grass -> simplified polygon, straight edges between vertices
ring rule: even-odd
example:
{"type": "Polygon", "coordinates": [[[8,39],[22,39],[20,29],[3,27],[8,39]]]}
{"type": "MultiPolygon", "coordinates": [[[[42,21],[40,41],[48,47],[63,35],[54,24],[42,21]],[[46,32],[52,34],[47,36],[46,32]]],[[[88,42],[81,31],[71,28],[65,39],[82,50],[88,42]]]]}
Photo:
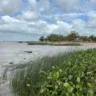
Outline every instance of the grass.
{"type": "Polygon", "coordinates": [[[28,45],[47,45],[60,46],[80,46],[80,44],[78,43],[70,42],[72,43],[67,43],[63,42],[65,43],[53,42],[27,42],[28,45]]]}
{"type": "Polygon", "coordinates": [[[50,57],[44,57],[33,62],[29,62],[29,63],[23,65],[17,66],[17,70],[12,79],[11,82],[12,89],[14,93],[18,94],[18,96],[96,96],[96,49],[89,49],[84,51],[84,50],[68,53],[60,54],[56,56],[50,57]]]}

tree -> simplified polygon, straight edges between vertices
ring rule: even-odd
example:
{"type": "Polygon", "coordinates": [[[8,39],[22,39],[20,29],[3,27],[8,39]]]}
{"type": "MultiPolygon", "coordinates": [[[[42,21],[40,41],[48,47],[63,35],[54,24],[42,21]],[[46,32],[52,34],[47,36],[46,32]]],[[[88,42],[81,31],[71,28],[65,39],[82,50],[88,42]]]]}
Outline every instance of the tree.
{"type": "Polygon", "coordinates": [[[80,39],[83,41],[88,41],[88,37],[86,36],[80,36],[80,39]]]}
{"type": "Polygon", "coordinates": [[[90,35],[92,36],[89,36],[89,40],[93,42],[96,42],[96,37],[94,35],[90,35]]]}
{"type": "Polygon", "coordinates": [[[54,34],[50,34],[52,35],[47,36],[48,41],[52,41],[53,42],[58,41],[58,35],[54,34]]]}
{"type": "Polygon", "coordinates": [[[41,36],[39,40],[40,42],[41,40],[41,42],[45,40],[44,36],[41,36]]]}
{"type": "Polygon", "coordinates": [[[59,35],[58,38],[59,43],[60,41],[64,41],[64,36],[63,35],[59,35]]]}
{"type": "Polygon", "coordinates": [[[74,32],[76,31],[71,31],[71,32],[67,37],[68,41],[75,41],[77,37],[79,37],[78,33],[74,32]]]}

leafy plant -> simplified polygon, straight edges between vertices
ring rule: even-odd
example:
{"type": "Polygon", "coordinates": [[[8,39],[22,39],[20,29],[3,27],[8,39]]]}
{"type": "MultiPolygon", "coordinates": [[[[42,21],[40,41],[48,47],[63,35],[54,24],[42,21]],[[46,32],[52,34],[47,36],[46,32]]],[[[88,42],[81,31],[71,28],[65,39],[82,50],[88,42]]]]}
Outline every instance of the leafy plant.
{"type": "Polygon", "coordinates": [[[96,96],[96,49],[89,49],[85,51],[83,50],[75,52],[60,54],[56,56],[50,57],[48,57],[48,56],[41,59],[39,59],[33,62],[34,63],[25,64],[25,66],[17,70],[16,75],[15,73],[11,81],[13,92],[17,93],[20,96],[96,96]]]}

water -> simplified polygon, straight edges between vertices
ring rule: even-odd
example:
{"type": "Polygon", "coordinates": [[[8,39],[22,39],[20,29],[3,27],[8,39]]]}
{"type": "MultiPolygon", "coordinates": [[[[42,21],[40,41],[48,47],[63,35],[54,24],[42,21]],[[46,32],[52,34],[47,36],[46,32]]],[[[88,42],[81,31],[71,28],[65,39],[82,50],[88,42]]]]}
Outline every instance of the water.
{"type": "Polygon", "coordinates": [[[32,61],[36,59],[37,58],[42,57],[46,55],[52,56],[53,55],[62,52],[60,53],[65,52],[67,52],[75,50],[79,50],[84,49],[84,50],[90,48],[94,48],[95,46],[94,47],[90,46],[51,46],[45,45],[47,46],[35,45],[28,45],[25,43],[9,42],[0,42],[0,79],[1,77],[0,84],[0,96],[14,96],[11,91],[11,90],[9,86],[9,81],[12,67],[13,67],[17,64],[21,64],[25,62],[27,62],[31,60],[32,61]],[[6,73],[4,77],[5,77],[3,81],[2,78],[3,73],[6,73]],[[32,51],[32,53],[28,53],[25,51],[32,51]]]}

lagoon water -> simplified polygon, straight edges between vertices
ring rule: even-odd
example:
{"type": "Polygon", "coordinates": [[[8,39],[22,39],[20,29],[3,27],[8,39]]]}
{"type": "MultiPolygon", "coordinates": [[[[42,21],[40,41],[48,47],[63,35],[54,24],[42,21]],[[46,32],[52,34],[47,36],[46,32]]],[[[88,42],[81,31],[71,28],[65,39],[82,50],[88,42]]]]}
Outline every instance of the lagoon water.
{"type": "Polygon", "coordinates": [[[11,90],[9,86],[9,81],[12,67],[16,66],[18,64],[22,64],[26,62],[35,60],[37,58],[42,58],[42,57],[47,55],[50,56],[60,53],[65,52],[70,52],[76,50],[81,50],[81,49],[85,50],[89,48],[93,48],[96,47],[96,46],[55,46],[43,45],[45,46],[39,45],[27,45],[27,43],[10,42],[0,42],[0,96],[14,96],[11,91],[11,90]],[[6,73],[6,79],[4,80],[2,80],[3,73],[6,73]],[[27,51],[32,51],[32,53],[28,53],[27,51]]]}

